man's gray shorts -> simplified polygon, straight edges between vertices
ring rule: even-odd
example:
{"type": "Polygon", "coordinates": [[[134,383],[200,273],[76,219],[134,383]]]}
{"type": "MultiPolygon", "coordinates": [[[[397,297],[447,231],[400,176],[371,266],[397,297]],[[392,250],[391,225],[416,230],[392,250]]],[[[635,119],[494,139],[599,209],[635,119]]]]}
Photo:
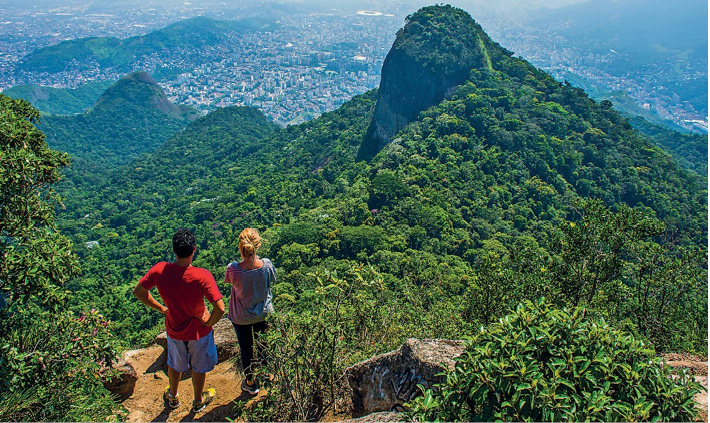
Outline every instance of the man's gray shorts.
{"type": "Polygon", "coordinates": [[[206,373],[212,370],[218,362],[217,351],[213,335],[213,330],[207,335],[197,340],[185,341],[175,340],[167,336],[167,365],[178,372],[185,372],[192,367],[192,372],[202,373],[206,373]]]}

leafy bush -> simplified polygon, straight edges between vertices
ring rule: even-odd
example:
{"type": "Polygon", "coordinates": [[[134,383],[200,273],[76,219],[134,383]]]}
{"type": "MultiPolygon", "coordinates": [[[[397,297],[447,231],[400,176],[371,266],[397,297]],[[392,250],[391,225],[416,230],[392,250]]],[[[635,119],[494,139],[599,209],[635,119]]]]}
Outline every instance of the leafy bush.
{"type": "Polygon", "coordinates": [[[77,318],[71,313],[23,313],[17,312],[10,316],[2,316],[6,324],[0,325],[0,395],[0,420],[17,421],[91,421],[102,420],[114,413],[115,403],[101,381],[102,369],[108,368],[115,357],[115,352],[112,347],[112,331],[108,321],[99,313],[94,310],[77,318]]]}
{"type": "Polygon", "coordinates": [[[411,415],[418,420],[465,421],[624,421],[659,420],[686,421],[695,418],[693,395],[703,389],[686,373],[674,374],[670,367],[659,362],[653,352],[632,336],[612,328],[602,320],[596,321],[587,318],[585,308],[554,310],[541,300],[536,304],[529,302],[518,306],[515,312],[484,328],[468,342],[466,349],[437,391],[427,390],[410,404],[411,415]]]}
{"type": "Polygon", "coordinates": [[[234,413],[248,421],[311,421],[318,420],[338,406],[347,395],[344,371],[347,366],[356,362],[400,345],[404,338],[406,320],[393,300],[382,302],[384,285],[381,276],[370,267],[353,266],[346,272],[319,272],[310,276],[316,278],[316,285],[307,310],[281,310],[269,317],[270,328],[266,333],[263,346],[268,363],[256,372],[267,372],[275,377],[275,382],[268,387],[267,397],[247,409],[241,402],[236,405],[234,413]]]}

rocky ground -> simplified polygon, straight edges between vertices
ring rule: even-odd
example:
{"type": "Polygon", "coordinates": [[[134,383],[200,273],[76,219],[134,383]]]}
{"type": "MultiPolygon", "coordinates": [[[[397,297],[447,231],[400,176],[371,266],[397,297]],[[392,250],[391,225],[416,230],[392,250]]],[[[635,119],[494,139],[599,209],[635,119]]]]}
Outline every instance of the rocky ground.
{"type": "Polygon", "coordinates": [[[133,394],[122,403],[128,412],[126,422],[150,422],[227,421],[227,417],[232,413],[234,401],[244,401],[253,400],[251,396],[240,389],[241,377],[232,360],[228,360],[221,363],[207,376],[206,387],[214,387],[217,392],[215,399],[206,409],[199,413],[192,413],[191,406],[193,398],[191,381],[188,374],[183,376],[183,380],[179,384],[180,407],[174,410],[165,407],[162,398],[163,392],[168,385],[165,351],[161,346],[155,345],[145,349],[130,351],[123,355],[125,359],[132,364],[138,376],[133,394]]]}
{"type": "MultiPolygon", "coordinates": [[[[220,363],[208,374],[206,387],[214,387],[217,392],[214,402],[200,413],[193,413],[190,408],[193,398],[190,374],[185,374],[179,386],[180,406],[174,410],[165,407],[162,396],[168,382],[165,350],[160,344],[164,341],[159,335],[156,345],[144,349],[129,351],[122,355],[127,367],[132,367],[130,383],[123,382],[123,388],[129,388],[122,404],[128,413],[124,419],[129,422],[225,421],[232,416],[235,403],[245,400],[247,408],[265,396],[264,390],[256,398],[240,390],[241,374],[235,361],[237,356],[236,340],[231,326],[226,320],[215,325],[215,335],[220,363]]],[[[349,383],[355,393],[351,410],[357,415],[367,414],[356,421],[397,421],[404,416],[398,413],[380,413],[367,415],[372,412],[391,409],[409,400],[416,383],[433,383],[432,375],[444,370],[440,363],[453,364],[452,358],[458,355],[463,347],[460,342],[443,340],[420,340],[410,339],[398,350],[372,358],[348,369],[349,383]],[[393,388],[382,390],[385,386],[393,388]]],[[[672,367],[689,369],[694,379],[708,389],[708,358],[682,354],[667,354],[663,357],[672,367]]],[[[698,421],[708,421],[708,391],[703,391],[695,396],[700,413],[698,421]]],[[[351,415],[331,413],[325,416],[324,421],[340,421],[349,419],[351,415]]]]}

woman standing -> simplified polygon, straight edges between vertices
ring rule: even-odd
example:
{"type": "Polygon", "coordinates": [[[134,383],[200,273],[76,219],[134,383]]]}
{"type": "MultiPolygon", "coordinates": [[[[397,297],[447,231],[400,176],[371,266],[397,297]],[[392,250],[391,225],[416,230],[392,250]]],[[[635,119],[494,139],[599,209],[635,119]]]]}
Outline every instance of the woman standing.
{"type": "Polygon", "coordinates": [[[252,228],[246,228],[239,234],[239,249],[242,261],[228,264],[225,278],[225,282],[232,285],[228,316],[234,327],[240,347],[242,367],[245,375],[241,385],[242,390],[255,396],[259,391],[258,385],[254,379],[254,367],[265,362],[263,358],[263,351],[259,351],[260,360],[255,360],[254,355],[255,340],[266,330],[267,326],[265,319],[267,314],[273,312],[272,297],[270,288],[275,279],[275,270],[271,261],[266,258],[260,258],[255,254],[262,244],[258,231],[252,228]]]}

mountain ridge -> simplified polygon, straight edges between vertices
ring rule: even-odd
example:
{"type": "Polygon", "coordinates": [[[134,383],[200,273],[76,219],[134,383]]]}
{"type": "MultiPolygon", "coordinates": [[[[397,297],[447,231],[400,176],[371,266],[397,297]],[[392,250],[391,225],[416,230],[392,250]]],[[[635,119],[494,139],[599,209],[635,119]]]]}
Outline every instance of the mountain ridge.
{"type": "Polygon", "coordinates": [[[70,89],[55,88],[46,86],[28,85],[19,85],[3,90],[3,94],[13,98],[20,98],[28,101],[43,114],[64,115],[70,115],[82,113],[95,104],[98,99],[105,90],[115,82],[106,80],[86,83],[76,88],[70,89]]]}
{"type": "Polygon", "coordinates": [[[142,56],[146,56],[170,49],[185,51],[198,50],[204,46],[227,40],[232,34],[253,30],[267,30],[275,24],[269,21],[255,18],[232,21],[223,21],[201,16],[176,22],[166,27],[141,36],[136,36],[123,39],[112,37],[89,37],[65,41],[39,49],[29,54],[16,66],[15,71],[56,73],[68,69],[74,62],[82,66],[87,66],[95,63],[103,68],[115,68],[119,71],[129,71],[131,62],[142,56]]]}

